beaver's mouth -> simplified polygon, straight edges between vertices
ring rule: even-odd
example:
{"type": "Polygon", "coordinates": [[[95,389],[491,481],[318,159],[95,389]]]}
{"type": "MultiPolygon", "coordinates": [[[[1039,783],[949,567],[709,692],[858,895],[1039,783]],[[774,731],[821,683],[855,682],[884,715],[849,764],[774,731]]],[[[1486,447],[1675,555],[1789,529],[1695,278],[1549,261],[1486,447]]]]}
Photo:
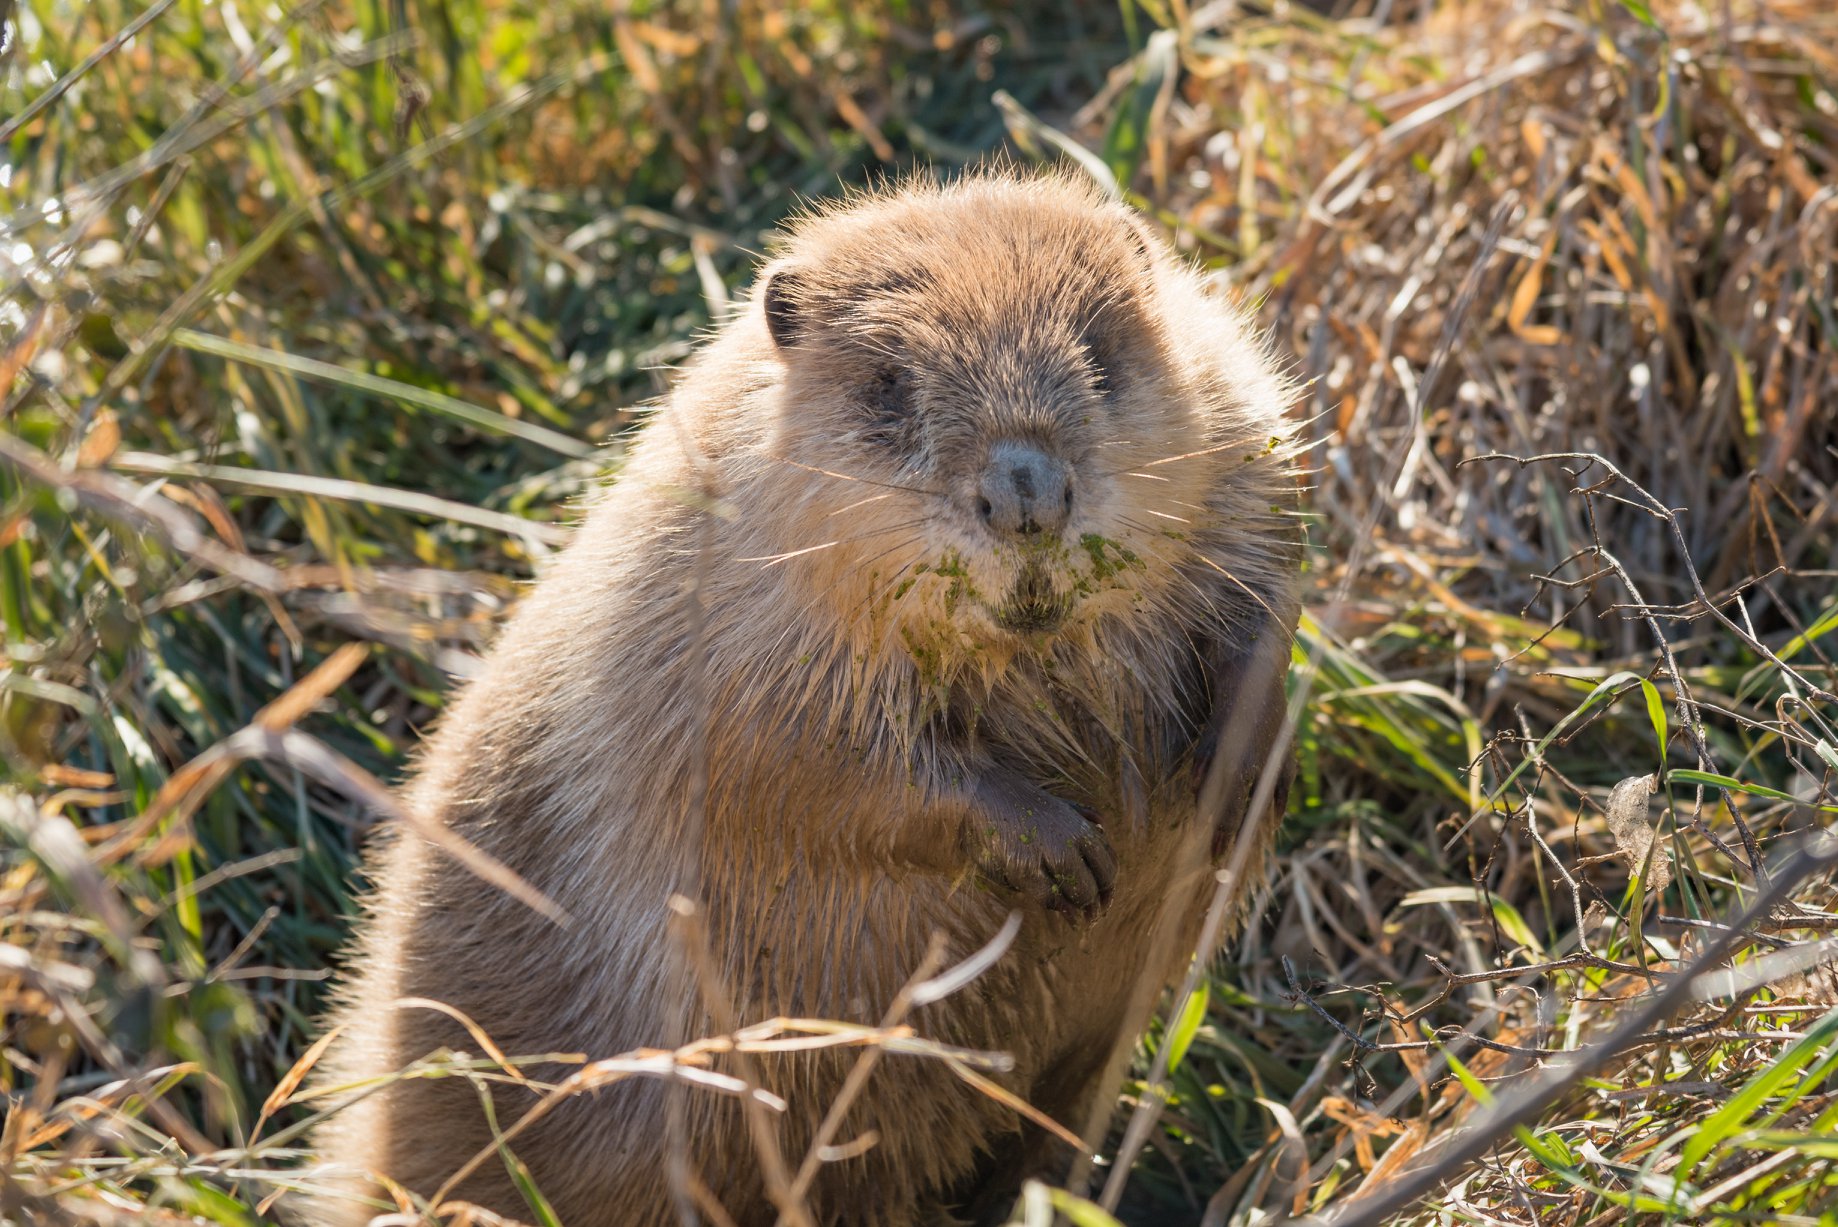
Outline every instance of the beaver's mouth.
{"type": "Polygon", "coordinates": [[[1037,563],[1031,563],[1023,567],[1007,597],[993,611],[996,623],[1004,629],[1017,634],[1043,634],[1057,629],[1069,613],[1071,606],[1071,595],[1059,590],[1047,568],[1037,563]]]}

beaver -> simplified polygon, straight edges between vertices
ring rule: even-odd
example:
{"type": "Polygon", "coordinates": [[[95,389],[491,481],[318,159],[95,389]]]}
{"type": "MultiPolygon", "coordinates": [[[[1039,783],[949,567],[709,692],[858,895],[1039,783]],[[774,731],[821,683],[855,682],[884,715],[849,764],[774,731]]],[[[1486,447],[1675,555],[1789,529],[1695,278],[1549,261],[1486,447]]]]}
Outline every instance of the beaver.
{"type": "MultiPolygon", "coordinates": [[[[532,1219],[526,1184],[570,1227],[677,1223],[684,1198],[711,1221],[766,1225],[778,1219],[745,1105],[734,1096],[642,1077],[564,1099],[494,1154],[492,1141],[570,1069],[540,1057],[674,1047],[733,1025],[780,1017],[874,1024],[932,947],[968,955],[1020,914],[1012,947],[979,979],[907,1020],[930,1042],[1011,1055],[998,1081],[1058,1121],[1098,1120],[1159,989],[1188,964],[1219,859],[1283,723],[1282,675],[1299,606],[1291,384],[1251,325],[1127,208],[1072,177],[996,167],[946,182],[914,178],[817,207],[790,225],[746,304],[691,361],[436,729],[402,794],[405,808],[494,856],[567,914],[563,924],[458,866],[412,829],[380,832],[369,863],[370,891],[317,1080],[350,1100],[318,1128],[317,1150],[372,1200],[321,1200],[319,1222],[358,1222],[375,1212],[381,1175],[403,1192],[532,1219]],[[667,929],[673,892],[695,900],[727,1016],[712,1013],[667,929]],[[386,1076],[443,1048],[479,1056],[482,1030],[529,1080],[386,1076]],[[1196,781],[1210,766],[1226,797],[1216,824],[1197,819],[1196,781]],[[476,1029],[402,998],[442,1001],[476,1029]]],[[[1072,1151],[925,1055],[887,1054],[847,1111],[840,1143],[785,1221],[893,1225],[1002,1213],[1019,1176],[1071,1160],[1072,1151]]],[[[796,1166],[859,1053],[831,1048],[754,1056],[758,1084],[784,1102],[764,1125],[796,1166]]],[[[1281,789],[1249,834],[1261,867],[1281,808],[1281,789]]]]}

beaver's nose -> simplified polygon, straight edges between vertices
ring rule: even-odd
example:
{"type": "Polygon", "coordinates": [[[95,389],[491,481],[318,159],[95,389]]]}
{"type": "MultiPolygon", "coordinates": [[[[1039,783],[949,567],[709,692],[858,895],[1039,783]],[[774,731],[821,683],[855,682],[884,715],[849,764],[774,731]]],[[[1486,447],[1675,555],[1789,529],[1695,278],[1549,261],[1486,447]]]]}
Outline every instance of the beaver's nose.
{"type": "Polygon", "coordinates": [[[1026,443],[1005,441],[995,445],[980,476],[976,508],[984,522],[999,535],[1029,536],[1060,533],[1070,516],[1073,500],[1072,475],[1068,464],[1026,443]]]}

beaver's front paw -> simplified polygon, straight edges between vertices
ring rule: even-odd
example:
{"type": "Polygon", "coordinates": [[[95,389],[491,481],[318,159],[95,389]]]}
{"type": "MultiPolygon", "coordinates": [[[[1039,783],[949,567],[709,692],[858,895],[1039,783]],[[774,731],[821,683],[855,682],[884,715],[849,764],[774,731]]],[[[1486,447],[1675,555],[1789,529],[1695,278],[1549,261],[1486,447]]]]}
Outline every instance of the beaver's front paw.
{"type": "Polygon", "coordinates": [[[1116,873],[1116,858],[1102,829],[1082,810],[1026,782],[1012,779],[1004,781],[986,781],[976,788],[976,804],[966,833],[977,869],[987,882],[1051,910],[1094,917],[1108,900],[1116,873]]]}

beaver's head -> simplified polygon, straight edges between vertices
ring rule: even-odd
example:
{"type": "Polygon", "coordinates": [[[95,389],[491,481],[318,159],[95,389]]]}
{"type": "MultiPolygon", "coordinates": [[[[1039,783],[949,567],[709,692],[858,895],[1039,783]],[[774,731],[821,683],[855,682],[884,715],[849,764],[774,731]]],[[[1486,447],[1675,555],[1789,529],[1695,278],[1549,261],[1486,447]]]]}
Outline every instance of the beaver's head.
{"type": "Polygon", "coordinates": [[[850,625],[886,646],[891,636],[924,661],[1037,648],[1108,615],[1193,601],[1188,568],[1210,566],[1235,517],[1267,516],[1288,459],[1276,442],[1288,392],[1230,307],[1210,298],[1129,211],[1071,180],[1000,175],[905,189],[802,221],[768,271],[754,305],[782,371],[768,449],[804,484],[793,550],[815,545],[807,567],[850,625]]]}

